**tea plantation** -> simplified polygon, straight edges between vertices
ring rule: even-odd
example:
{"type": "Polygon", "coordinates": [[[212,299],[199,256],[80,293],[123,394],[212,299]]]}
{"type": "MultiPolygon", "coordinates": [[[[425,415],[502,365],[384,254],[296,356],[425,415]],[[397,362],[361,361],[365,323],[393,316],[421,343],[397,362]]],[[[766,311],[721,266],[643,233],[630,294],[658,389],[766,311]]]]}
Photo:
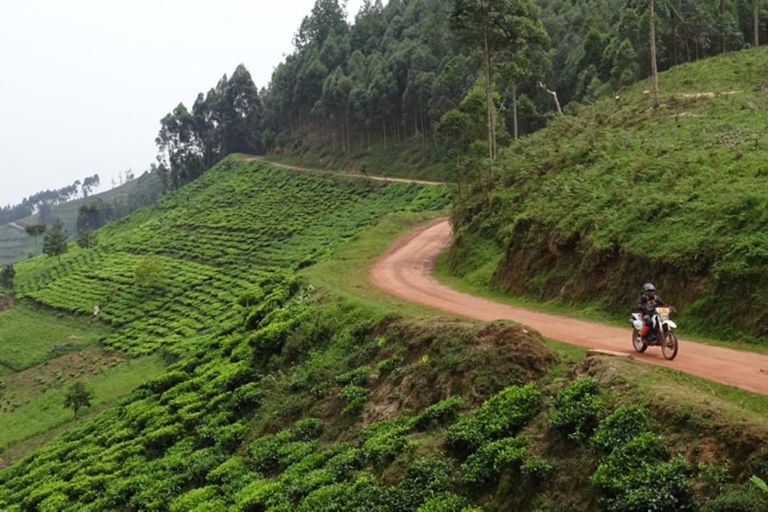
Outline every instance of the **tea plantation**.
{"type": "Polygon", "coordinates": [[[134,365],[133,380],[148,376],[134,391],[65,430],[33,453],[0,472],[0,509],[12,511],[344,511],[603,510],[607,511],[764,510],[768,499],[748,477],[768,478],[767,424],[746,414],[738,432],[716,428],[729,419],[707,392],[689,391],[683,401],[674,385],[662,400],[656,388],[643,389],[622,376],[662,369],[638,369],[629,362],[604,362],[551,343],[522,326],[500,323],[478,325],[440,317],[406,318],[308,283],[297,271],[332,257],[387,213],[436,211],[447,207],[450,193],[442,188],[286,171],[231,156],[188,186],[100,231],[101,243],[96,251],[72,250],[61,258],[37,258],[17,266],[16,300],[77,322],[92,317],[85,325],[98,332],[103,344],[77,347],[83,351],[107,348],[133,360],[90,378],[100,394],[110,387],[100,380],[134,365]],[[689,449],[695,438],[703,440],[699,450],[689,449]]]}

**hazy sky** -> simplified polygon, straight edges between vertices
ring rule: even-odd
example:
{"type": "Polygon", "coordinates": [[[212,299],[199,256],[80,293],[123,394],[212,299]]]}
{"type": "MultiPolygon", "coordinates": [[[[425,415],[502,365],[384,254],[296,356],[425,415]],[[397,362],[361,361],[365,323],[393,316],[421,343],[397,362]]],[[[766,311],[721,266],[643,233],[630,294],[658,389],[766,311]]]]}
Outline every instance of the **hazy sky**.
{"type": "MultiPolygon", "coordinates": [[[[310,12],[315,0],[133,0],[120,2],[97,0],[4,1],[0,17],[0,206],[17,202],[38,190],[61,187],[98,172],[102,180],[101,191],[109,187],[112,177],[130,167],[137,175],[146,170],[156,154],[154,143],[160,119],[182,100],[190,108],[198,92],[212,88],[224,73],[230,74],[240,62],[246,65],[259,89],[267,84],[273,69],[292,48],[292,37],[304,16],[310,12]]],[[[363,0],[349,0],[348,10],[352,19],[363,0]]]]}

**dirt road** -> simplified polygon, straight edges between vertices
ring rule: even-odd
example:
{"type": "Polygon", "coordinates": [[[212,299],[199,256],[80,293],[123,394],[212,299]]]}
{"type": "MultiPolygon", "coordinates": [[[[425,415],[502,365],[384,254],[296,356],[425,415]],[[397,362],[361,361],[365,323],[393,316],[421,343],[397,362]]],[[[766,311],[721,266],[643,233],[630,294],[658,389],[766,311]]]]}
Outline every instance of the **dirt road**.
{"type": "Polygon", "coordinates": [[[631,332],[629,325],[624,329],[525,309],[502,304],[456,291],[436,281],[430,273],[434,260],[450,243],[452,232],[448,219],[437,219],[401,237],[370,269],[369,278],[374,285],[399,297],[474,319],[485,321],[508,319],[528,326],[539,331],[546,337],[585,347],[608,350],[630,354],[637,360],[672,368],[707,379],[762,394],[768,394],[768,356],[734,350],[681,340],[678,357],[673,362],[665,361],[658,347],[650,347],[645,354],[638,354],[631,348],[631,332]]]}
{"type": "Polygon", "coordinates": [[[293,166],[274,162],[266,159],[260,156],[246,156],[245,161],[262,161],[276,167],[284,169],[303,172],[322,173],[352,177],[377,181],[405,183],[413,183],[425,185],[431,185],[435,186],[446,185],[442,182],[438,182],[400,178],[393,178],[381,176],[366,175],[349,172],[325,170],[326,169],[313,169],[293,166]]]}

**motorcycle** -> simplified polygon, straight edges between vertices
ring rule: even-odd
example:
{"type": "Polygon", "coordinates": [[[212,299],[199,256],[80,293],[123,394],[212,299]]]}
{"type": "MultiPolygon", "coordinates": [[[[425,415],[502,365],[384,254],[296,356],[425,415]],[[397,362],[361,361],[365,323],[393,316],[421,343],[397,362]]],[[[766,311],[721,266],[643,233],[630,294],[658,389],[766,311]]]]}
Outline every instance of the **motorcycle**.
{"type": "Polygon", "coordinates": [[[670,320],[670,315],[673,309],[667,306],[656,307],[651,317],[651,330],[645,337],[641,336],[640,331],[644,325],[642,313],[633,313],[630,322],[633,326],[632,343],[635,350],[639,353],[644,353],[648,346],[661,346],[663,356],[668,360],[673,360],[676,356],[678,352],[678,340],[674,331],[677,327],[676,323],[670,320]]]}

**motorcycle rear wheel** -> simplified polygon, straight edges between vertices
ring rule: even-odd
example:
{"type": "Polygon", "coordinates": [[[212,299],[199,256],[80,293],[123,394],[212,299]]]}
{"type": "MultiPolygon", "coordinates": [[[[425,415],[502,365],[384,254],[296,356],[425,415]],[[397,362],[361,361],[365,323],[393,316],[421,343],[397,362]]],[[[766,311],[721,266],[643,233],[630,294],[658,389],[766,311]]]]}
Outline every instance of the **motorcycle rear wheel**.
{"type": "Polygon", "coordinates": [[[668,360],[674,360],[678,352],[678,340],[676,334],[672,330],[668,330],[666,333],[664,342],[662,344],[662,353],[664,357],[668,360]]]}
{"type": "Polygon", "coordinates": [[[632,344],[634,349],[639,353],[645,352],[648,346],[642,339],[637,329],[633,329],[632,338],[632,344]]]}

